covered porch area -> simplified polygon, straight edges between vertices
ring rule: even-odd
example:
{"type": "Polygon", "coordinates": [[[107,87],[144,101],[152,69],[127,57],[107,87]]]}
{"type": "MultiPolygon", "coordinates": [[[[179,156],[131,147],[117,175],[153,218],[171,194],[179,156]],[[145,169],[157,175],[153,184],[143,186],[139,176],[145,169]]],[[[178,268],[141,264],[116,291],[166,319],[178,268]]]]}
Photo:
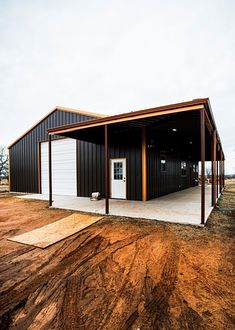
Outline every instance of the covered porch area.
{"type": "MultiPolygon", "coordinates": [[[[201,199],[200,188],[202,187],[197,186],[173,193],[154,199],[147,201],[135,201],[115,199],[109,199],[110,207],[110,215],[125,217],[139,218],[157,220],[183,224],[200,225],[201,223],[201,199]]],[[[56,208],[66,209],[85,212],[100,214],[105,214],[105,199],[96,201],[92,201],[87,197],[75,197],[69,196],[53,195],[53,207],[56,208]]],[[[209,184],[205,189],[205,216],[208,218],[213,208],[211,205],[211,187],[209,184]]],[[[31,195],[26,195],[19,197],[22,198],[48,200],[48,195],[38,194],[33,194],[31,195]]]]}
{"type": "MultiPolygon", "coordinates": [[[[79,188],[86,177],[86,188],[94,176],[97,183],[101,176],[101,183],[94,185],[89,194],[77,194],[84,197],[74,197],[78,206],[80,200],[84,204],[78,207],[78,211],[94,212],[105,214],[138,217],[184,223],[205,224],[209,214],[224,186],[223,173],[223,166],[224,156],[219,136],[217,131],[208,99],[199,99],[188,102],[138,111],[80,123],[49,129],[49,206],[59,207],[52,190],[51,141],[53,135],[71,138],[102,146],[103,153],[100,159],[96,158],[94,168],[86,160],[89,155],[85,153],[81,159],[85,159],[84,166],[78,169],[79,176],[77,180],[79,188]],[[206,187],[205,161],[212,161],[212,188],[206,187]],[[100,192],[105,199],[94,203],[89,200],[91,192],[100,192]],[[113,194],[113,182],[120,183],[124,186],[121,196],[113,194]],[[114,159],[118,168],[111,165],[114,159]],[[200,173],[198,173],[198,162],[200,162],[200,173]],[[193,187],[199,180],[200,186],[193,187]],[[96,168],[102,169],[99,173],[96,168]]],[[[91,153],[90,158],[93,159],[96,155],[91,153]]],[[[64,197],[64,201],[70,198],[64,197]]]]}

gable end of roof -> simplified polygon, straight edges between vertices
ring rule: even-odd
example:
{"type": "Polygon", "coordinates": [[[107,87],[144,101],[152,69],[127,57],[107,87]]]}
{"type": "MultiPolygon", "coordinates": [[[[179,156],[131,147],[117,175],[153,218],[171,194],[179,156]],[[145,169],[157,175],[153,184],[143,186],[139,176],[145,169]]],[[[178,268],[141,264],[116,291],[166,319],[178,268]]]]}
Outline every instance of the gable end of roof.
{"type": "Polygon", "coordinates": [[[64,111],[68,112],[82,115],[86,116],[93,117],[96,119],[102,118],[106,117],[106,115],[98,114],[91,112],[86,111],[78,109],[70,108],[61,106],[57,106],[54,108],[49,112],[42,118],[38,121],[26,131],[15,140],[8,146],[8,150],[9,149],[19,141],[32,130],[36,127],[41,123],[55,112],[58,111],[64,111]]]}

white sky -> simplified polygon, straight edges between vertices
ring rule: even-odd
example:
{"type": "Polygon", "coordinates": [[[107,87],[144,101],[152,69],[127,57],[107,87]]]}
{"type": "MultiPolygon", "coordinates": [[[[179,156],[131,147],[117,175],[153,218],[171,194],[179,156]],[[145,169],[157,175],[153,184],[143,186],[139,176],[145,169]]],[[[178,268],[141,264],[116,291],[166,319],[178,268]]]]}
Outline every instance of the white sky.
{"type": "Polygon", "coordinates": [[[107,114],[114,114],[209,96],[226,157],[226,173],[235,173],[235,0],[145,0],[141,1],[135,0],[95,0],[91,1],[67,0],[0,0],[0,111],[1,115],[0,144],[7,145],[42,117],[56,105],[71,107],[107,114]]]}

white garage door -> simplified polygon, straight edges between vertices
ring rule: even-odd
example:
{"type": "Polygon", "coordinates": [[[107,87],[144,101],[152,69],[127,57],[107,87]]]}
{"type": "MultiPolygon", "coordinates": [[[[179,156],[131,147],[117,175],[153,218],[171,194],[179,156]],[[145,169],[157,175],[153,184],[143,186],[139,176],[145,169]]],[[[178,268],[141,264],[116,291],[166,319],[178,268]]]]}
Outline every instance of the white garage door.
{"type": "MultiPolygon", "coordinates": [[[[70,195],[77,196],[77,186],[76,163],[76,140],[72,139],[64,139],[52,141],[51,145],[52,151],[52,193],[60,195],[70,195]]],[[[41,194],[49,194],[49,179],[48,156],[48,142],[42,142],[41,145],[41,194]]]]}

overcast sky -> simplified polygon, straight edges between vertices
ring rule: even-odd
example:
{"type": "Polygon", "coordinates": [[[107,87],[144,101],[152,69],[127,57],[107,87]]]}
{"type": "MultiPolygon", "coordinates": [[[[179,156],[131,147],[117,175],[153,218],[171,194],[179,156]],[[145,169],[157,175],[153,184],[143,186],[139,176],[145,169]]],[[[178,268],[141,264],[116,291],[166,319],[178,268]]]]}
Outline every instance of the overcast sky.
{"type": "Polygon", "coordinates": [[[0,144],[8,145],[49,111],[57,105],[77,108],[107,114],[113,114],[125,112],[204,97],[209,97],[225,152],[227,173],[235,173],[235,0],[229,0],[163,0],[132,0],[83,1],[75,0],[0,0],[0,109],[1,115],[0,144]]]}

